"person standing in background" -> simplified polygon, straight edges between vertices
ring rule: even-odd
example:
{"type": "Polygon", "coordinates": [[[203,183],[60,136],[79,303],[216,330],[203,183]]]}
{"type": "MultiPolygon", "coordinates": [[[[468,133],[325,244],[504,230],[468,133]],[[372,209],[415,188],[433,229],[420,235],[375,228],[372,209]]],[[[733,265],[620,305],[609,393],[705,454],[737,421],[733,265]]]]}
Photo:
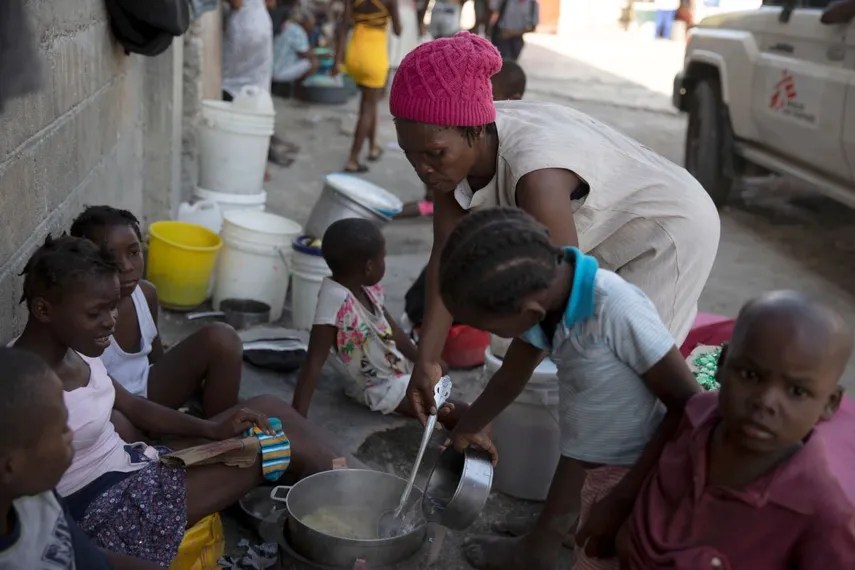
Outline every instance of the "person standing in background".
{"type": "Polygon", "coordinates": [[[485,36],[489,28],[490,12],[490,8],[488,0],[472,0],[474,4],[475,19],[475,23],[474,27],[470,29],[470,32],[475,34],[485,36]]]}
{"type": "Polygon", "coordinates": [[[424,33],[423,26],[419,18],[421,13],[421,0],[398,0],[398,10],[401,27],[400,35],[395,36],[393,25],[390,21],[388,39],[389,65],[391,70],[396,69],[406,55],[418,46],[424,33]]]}
{"type": "Polygon", "coordinates": [[[539,23],[539,5],[537,0],[493,0],[491,20],[491,40],[498,50],[503,60],[516,61],[519,57],[524,45],[524,34],[534,31],[539,23]]]}
{"type": "MultiPolygon", "coordinates": [[[[460,30],[461,4],[459,0],[435,0],[431,11],[430,24],[427,30],[431,35],[433,39],[437,39],[452,36],[460,30]]],[[[421,36],[424,35],[425,27],[424,20],[429,2],[429,0],[425,0],[418,14],[421,36]]]]}
{"type": "Polygon", "coordinates": [[[677,12],[681,4],[680,0],[655,0],[654,6],[656,10],[655,17],[655,37],[663,39],[672,39],[672,34],[673,24],[676,18],[677,12]]]}
{"type": "MultiPolygon", "coordinates": [[[[269,10],[275,8],[279,3],[275,0],[226,0],[223,15],[222,82],[223,100],[230,101],[246,86],[252,86],[270,92],[273,72],[273,21],[269,10]]],[[[288,167],[294,160],[288,155],[298,150],[297,146],[286,142],[274,135],[271,140],[268,152],[268,159],[276,164],[288,167]]]]}
{"type": "Polygon", "coordinates": [[[348,173],[363,173],[368,171],[368,166],[359,161],[366,140],[369,146],[367,159],[372,162],[379,160],[383,151],[377,142],[378,103],[382,99],[389,72],[387,29],[390,23],[394,36],[400,36],[402,28],[396,0],[346,0],[344,13],[336,30],[335,65],[331,73],[338,74],[342,62],[346,67],[347,73],[358,86],[361,92],[359,115],[349,156],[343,170],[348,173]]]}

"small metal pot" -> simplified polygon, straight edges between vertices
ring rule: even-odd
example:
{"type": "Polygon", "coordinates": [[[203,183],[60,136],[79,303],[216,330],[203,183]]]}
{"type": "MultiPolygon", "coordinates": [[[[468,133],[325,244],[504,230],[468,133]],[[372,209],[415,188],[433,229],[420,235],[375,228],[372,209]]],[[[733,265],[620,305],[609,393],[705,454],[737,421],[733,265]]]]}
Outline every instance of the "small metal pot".
{"type": "Polygon", "coordinates": [[[194,320],[208,318],[220,318],[237,330],[247,329],[260,324],[266,324],[270,322],[270,306],[264,302],[248,299],[237,299],[231,298],[220,301],[220,311],[206,311],[190,313],[186,316],[187,320],[194,320]]]}
{"type": "Polygon", "coordinates": [[[431,522],[435,522],[453,530],[462,531],[471,525],[479,516],[490,494],[493,475],[493,468],[489,454],[482,450],[469,448],[462,454],[449,446],[439,457],[428,479],[422,505],[426,519],[431,522]]]}
{"type": "MultiPolygon", "coordinates": [[[[367,525],[376,525],[381,514],[396,507],[406,483],[404,479],[384,472],[354,469],[338,469],[312,475],[301,480],[289,489],[285,502],[288,512],[287,528],[291,544],[296,551],[310,561],[323,565],[352,568],[355,560],[363,559],[372,567],[394,564],[411,557],[423,546],[426,534],[426,523],[420,516],[413,529],[393,538],[361,540],[343,538],[326,534],[310,527],[302,522],[302,518],[314,513],[319,508],[327,506],[370,508],[377,516],[365,521],[367,525]]],[[[413,488],[414,501],[421,501],[421,490],[413,488]]]]}
{"type": "Polygon", "coordinates": [[[269,487],[261,486],[251,490],[239,500],[239,505],[242,511],[258,532],[262,523],[266,520],[277,514],[277,511],[282,511],[286,508],[284,504],[276,501],[269,496],[271,492],[269,487]]]}

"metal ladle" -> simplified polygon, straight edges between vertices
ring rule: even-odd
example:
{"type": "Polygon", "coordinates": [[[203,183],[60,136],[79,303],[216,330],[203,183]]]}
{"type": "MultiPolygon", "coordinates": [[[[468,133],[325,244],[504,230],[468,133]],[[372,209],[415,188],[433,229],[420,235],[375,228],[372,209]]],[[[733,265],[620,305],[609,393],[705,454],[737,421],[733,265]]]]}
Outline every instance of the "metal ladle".
{"type": "Polygon", "coordinates": [[[439,411],[449,398],[452,387],[451,377],[443,376],[434,387],[434,400],[437,414],[430,415],[426,423],[422,441],[408,481],[397,507],[394,511],[388,511],[382,514],[378,523],[378,537],[383,538],[391,538],[400,533],[402,526],[401,515],[406,505],[411,493],[419,467],[431,436],[435,428],[439,411]]]}

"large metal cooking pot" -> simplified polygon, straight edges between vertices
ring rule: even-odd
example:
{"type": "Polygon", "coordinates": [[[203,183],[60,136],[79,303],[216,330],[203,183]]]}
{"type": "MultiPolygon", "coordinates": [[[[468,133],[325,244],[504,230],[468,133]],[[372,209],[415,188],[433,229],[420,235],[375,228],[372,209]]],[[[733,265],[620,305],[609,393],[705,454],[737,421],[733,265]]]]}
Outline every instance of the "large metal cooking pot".
{"type": "Polygon", "coordinates": [[[422,496],[422,491],[414,487],[411,498],[413,506],[411,510],[417,518],[410,531],[389,539],[357,540],[328,535],[303,524],[302,519],[325,506],[370,508],[372,514],[364,524],[377,526],[381,513],[396,508],[406,483],[404,479],[391,474],[377,471],[352,469],[339,469],[315,474],[301,480],[291,488],[285,501],[289,516],[287,523],[291,544],[296,551],[309,560],[325,565],[351,568],[356,559],[364,559],[369,567],[393,564],[411,557],[423,546],[426,534],[426,525],[419,508],[422,496]]]}

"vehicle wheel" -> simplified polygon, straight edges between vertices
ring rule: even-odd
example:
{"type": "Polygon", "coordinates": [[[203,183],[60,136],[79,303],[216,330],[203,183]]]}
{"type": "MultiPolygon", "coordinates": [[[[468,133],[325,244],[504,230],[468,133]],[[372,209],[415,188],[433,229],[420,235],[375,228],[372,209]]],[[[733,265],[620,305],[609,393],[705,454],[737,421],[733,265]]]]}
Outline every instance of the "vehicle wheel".
{"type": "Polygon", "coordinates": [[[727,202],[736,180],[730,121],[720,94],[719,84],[717,80],[705,79],[699,81],[691,91],[689,106],[689,121],[687,131],[685,150],[685,161],[687,170],[703,185],[717,207],[721,207],[727,202]]]}

